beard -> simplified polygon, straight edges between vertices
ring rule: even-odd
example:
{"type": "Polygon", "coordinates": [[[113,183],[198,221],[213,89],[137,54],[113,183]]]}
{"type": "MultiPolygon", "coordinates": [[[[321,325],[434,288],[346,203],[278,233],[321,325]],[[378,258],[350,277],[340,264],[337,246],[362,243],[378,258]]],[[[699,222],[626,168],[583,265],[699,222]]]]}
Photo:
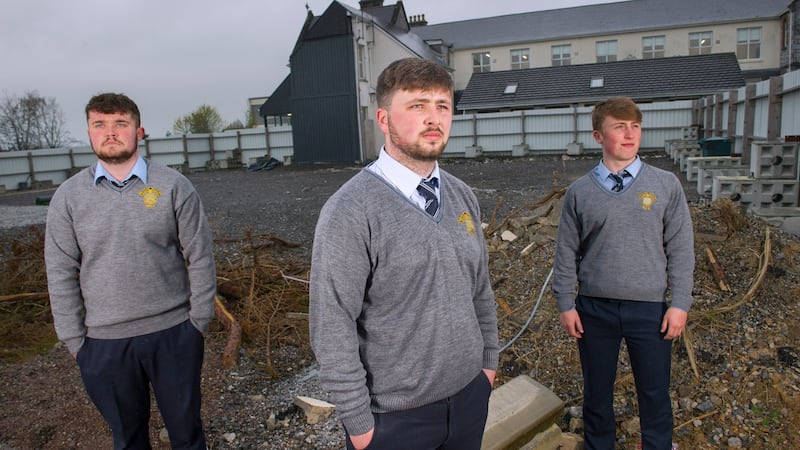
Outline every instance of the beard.
{"type": "MultiPolygon", "coordinates": [[[[121,164],[127,162],[133,157],[137,150],[137,148],[130,148],[120,147],[120,149],[115,151],[104,151],[103,149],[97,150],[92,145],[93,151],[98,159],[109,164],[121,164]]],[[[122,145],[119,142],[118,145],[122,145]]]]}
{"type": "Polygon", "coordinates": [[[442,153],[447,143],[447,138],[443,130],[437,127],[430,128],[424,131],[413,141],[402,138],[397,131],[389,119],[388,124],[390,142],[405,155],[414,160],[431,162],[437,160],[442,153]],[[422,139],[422,134],[431,131],[438,131],[443,137],[441,143],[427,144],[420,142],[422,139]]]}

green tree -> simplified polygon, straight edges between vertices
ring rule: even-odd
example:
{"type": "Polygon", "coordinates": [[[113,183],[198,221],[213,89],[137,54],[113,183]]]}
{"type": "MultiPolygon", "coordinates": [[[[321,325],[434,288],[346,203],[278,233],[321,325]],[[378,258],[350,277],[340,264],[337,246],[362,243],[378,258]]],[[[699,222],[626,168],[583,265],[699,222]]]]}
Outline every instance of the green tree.
{"type": "Polygon", "coordinates": [[[222,130],[225,125],[225,122],[217,110],[211,106],[204,104],[191,113],[175,120],[173,127],[174,132],[180,134],[207,133],[214,133],[222,130]]]}

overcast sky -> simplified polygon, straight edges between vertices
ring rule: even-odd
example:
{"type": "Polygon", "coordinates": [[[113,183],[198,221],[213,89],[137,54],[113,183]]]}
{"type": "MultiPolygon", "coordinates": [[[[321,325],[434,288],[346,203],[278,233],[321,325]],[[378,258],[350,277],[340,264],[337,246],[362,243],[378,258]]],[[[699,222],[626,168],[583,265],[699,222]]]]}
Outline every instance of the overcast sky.
{"type": "MultiPolygon", "coordinates": [[[[0,8],[0,96],[23,96],[25,92],[36,91],[41,97],[54,98],[63,110],[71,137],[87,143],[84,107],[91,95],[108,91],[125,93],[137,102],[142,114],[142,123],[150,137],[164,136],[176,119],[190,113],[204,103],[216,108],[226,122],[245,119],[248,98],[270,95],[288,73],[289,55],[306,16],[306,3],[317,16],[331,4],[331,0],[241,0],[226,2],[215,0],[124,0],[118,1],[2,0],[0,8]]],[[[407,15],[425,14],[429,24],[531,11],[609,2],[614,0],[403,0],[407,15]]],[[[358,0],[342,0],[344,4],[358,7],[358,0]]],[[[395,4],[395,0],[386,0],[385,5],[395,4]]]]}

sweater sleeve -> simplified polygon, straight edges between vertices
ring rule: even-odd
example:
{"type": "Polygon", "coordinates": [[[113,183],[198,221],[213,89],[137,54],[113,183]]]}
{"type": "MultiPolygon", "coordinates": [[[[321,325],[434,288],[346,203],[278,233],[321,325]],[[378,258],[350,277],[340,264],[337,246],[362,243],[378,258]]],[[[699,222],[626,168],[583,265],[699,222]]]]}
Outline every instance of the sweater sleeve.
{"type": "Polygon", "coordinates": [[[688,312],[693,302],[692,292],[695,261],[693,227],[690,213],[683,189],[678,178],[671,174],[672,182],[675,189],[667,212],[664,219],[664,249],[667,259],[667,269],[670,288],[672,297],[671,306],[688,312]]]}
{"type": "Polygon", "coordinates": [[[178,235],[184,259],[187,265],[187,270],[190,286],[190,306],[189,317],[196,328],[202,332],[206,332],[210,322],[214,317],[216,282],[216,275],[213,254],[213,242],[212,235],[201,200],[189,181],[182,178],[180,192],[187,194],[184,201],[176,206],[176,218],[178,229],[178,235]]]}
{"type": "Polygon", "coordinates": [[[556,250],[554,259],[552,288],[556,298],[559,312],[569,311],[575,307],[578,263],[580,259],[580,227],[575,205],[575,199],[574,188],[570,187],[565,195],[557,231],[556,250]]]}
{"type": "Polygon", "coordinates": [[[76,354],[82,345],[87,331],[84,321],[85,311],[79,283],[79,273],[81,257],[81,251],[78,245],[65,193],[69,185],[66,183],[55,192],[48,207],[44,248],[49,297],[57,337],[67,346],[71,354],[76,354]]]}
{"type": "Polygon", "coordinates": [[[319,378],[323,389],[330,393],[337,410],[337,415],[349,433],[355,435],[366,433],[374,427],[365,370],[359,354],[359,343],[356,320],[361,313],[366,288],[370,275],[369,240],[362,233],[368,233],[368,226],[363,213],[352,206],[353,202],[343,200],[341,195],[333,195],[323,207],[320,213],[313,242],[310,284],[309,317],[311,344],[319,365],[319,378]]]}
{"type": "MultiPolygon", "coordinates": [[[[479,262],[478,273],[476,283],[476,293],[474,299],[474,305],[484,342],[483,364],[483,368],[491,370],[496,370],[499,362],[499,344],[495,296],[491,286],[491,281],[488,266],[488,250],[482,233],[478,233],[481,240],[482,246],[481,258],[479,262]]],[[[477,213],[476,218],[480,218],[480,212],[477,213]]],[[[480,230],[480,222],[477,226],[480,230]]],[[[474,203],[477,205],[477,198],[474,203]]]]}

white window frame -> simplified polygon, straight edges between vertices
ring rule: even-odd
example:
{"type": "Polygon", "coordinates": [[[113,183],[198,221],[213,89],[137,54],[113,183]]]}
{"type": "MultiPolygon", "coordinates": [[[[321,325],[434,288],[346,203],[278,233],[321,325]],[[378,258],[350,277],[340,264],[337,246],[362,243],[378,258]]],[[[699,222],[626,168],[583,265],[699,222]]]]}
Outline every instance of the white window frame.
{"type": "Polygon", "coordinates": [[[527,69],[530,68],[530,50],[531,49],[527,48],[522,49],[510,49],[511,67],[509,67],[513,70],[527,69]]]}
{"type": "Polygon", "coordinates": [[[642,38],[642,59],[648,59],[663,58],[665,55],[665,43],[666,39],[665,35],[658,35],[654,36],[646,36],[642,38]]]}
{"type": "Polygon", "coordinates": [[[571,44],[563,44],[561,45],[555,45],[551,46],[551,56],[552,66],[554,67],[570,65],[571,63],[571,44]]]}
{"type": "Polygon", "coordinates": [[[704,31],[702,32],[693,32],[689,33],[689,55],[706,55],[712,53],[713,37],[713,31],[704,31]]]}
{"type": "Polygon", "coordinates": [[[596,41],[596,62],[599,63],[612,62],[617,61],[618,49],[618,45],[617,40],[607,40],[603,41],[596,41]]]}
{"type": "Polygon", "coordinates": [[[485,52],[480,52],[472,53],[473,69],[473,73],[491,72],[491,53],[487,51],[485,52]]]}
{"type": "Polygon", "coordinates": [[[760,59],[762,36],[762,27],[749,27],[745,28],[737,28],[737,48],[736,52],[738,60],[760,59]]]}

